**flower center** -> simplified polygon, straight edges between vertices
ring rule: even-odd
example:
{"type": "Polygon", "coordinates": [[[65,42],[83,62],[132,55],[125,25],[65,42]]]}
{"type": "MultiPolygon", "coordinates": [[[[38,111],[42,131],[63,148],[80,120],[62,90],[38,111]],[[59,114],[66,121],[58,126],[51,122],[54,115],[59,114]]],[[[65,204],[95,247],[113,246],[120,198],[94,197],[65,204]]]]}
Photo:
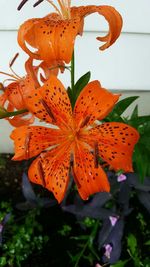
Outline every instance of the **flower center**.
{"type": "Polygon", "coordinates": [[[70,19],[71,17],[71,11],[70,13],[71,5],[71,0],[57,0],[59,7],[59,8],[56,6],[52,0],[46,0],[55,8],[56,12],[62,17],[62,19],[66,20],[64,19],[70,19]]]}

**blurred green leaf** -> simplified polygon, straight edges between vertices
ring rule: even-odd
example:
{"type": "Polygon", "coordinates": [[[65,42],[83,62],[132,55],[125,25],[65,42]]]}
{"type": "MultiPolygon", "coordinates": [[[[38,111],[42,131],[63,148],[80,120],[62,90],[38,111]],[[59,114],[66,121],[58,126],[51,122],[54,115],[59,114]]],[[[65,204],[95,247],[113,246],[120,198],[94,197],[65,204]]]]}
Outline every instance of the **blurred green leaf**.
{"type": "Polygon", "coordinates": [[[129,260],[126,260],[124,261],[121,260],[119,261],[115,264],[110,266],[111,267],[124,267],[129,260]]]}
{"type": "Polygon", "coordinates": [[[149,165],[149,152],[148,155],[147,155],[146,151],[142,145],[138,144],[137,144],[134,151],[133,160],[135,164],[135,170],[139,175],[141,183],[142,182],[143,182],[145,177],[147,173],[147,169],[149,165]]]}
{"type": "Polygon", "coordinates": [[[136,105],[133,111],[131,116],[131,120],[137,119],[138,117],[138,105],[136,105]]]}
{"type": "Polygon", "coordinates": [[[76,83],[74,87],[75,94],[76,96],[76,100],[82,90],[88,83],[90,80],[91,76],[91,72],[88,72],[82,76],[76,83]]]}
{"type": "Polygon", "coordinates": [[[122,117],[121,119],[121,116],[126,109],[140,96],[131,96],[133,97],[128,97],[124,99],[119,101],[115,106],[113,110],[106,119],[108,119],[110,121],[122,121],[122,122],[124,121],[122,117]]]}
{"type": "Polygon", "coordinates": [[[127,239],[127,243],[128,247],[129,248],[132,255],[136,255],[135,254],[137,250],[137,241],[134,235],[132,234],[130,234],[127,239]]]}

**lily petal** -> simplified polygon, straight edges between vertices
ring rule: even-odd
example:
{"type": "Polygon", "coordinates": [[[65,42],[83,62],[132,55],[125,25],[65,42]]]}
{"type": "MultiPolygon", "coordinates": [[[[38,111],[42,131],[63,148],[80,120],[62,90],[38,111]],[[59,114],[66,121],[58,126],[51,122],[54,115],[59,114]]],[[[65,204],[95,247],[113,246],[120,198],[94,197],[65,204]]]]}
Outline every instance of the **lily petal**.
{"type": "Polygon", "coordinates": [[[81,92],[76,102],[74,110],[74,114],[76,123],[78,127],[85,126],[92,124],[95,120],[101,120],[107,116],[111,111],[118,100],[120,95],[115,95],[105,89],[101,87],[99,81],[93,81],[88,84],[81,92]],[[89,117],[88,121],[85,121],[87,117],[88,119],[89,117]]]}
{"type": "Polygon", "coordinates": [[[103,50],[109,47],[116,41],[120,34],[122,27],[122,19],[120,14],[113,7],[109,6],[101,6],[89,5],[91,6],[72,7],[70,11],[71,11],[71,19],[63,19],[60,15],[56,13],[52,13],[43,18],[30,19],[23,24],[20,28],[18,32],[18,42],[22,49],[32,58],[36,59],[43,60],[49,65],[53,65],[53,62],[63,62],[68,63],[71,61],[72,55],[74,48],[75,39],[78,34],[82,35],[84,22],[84,17],[93,13],[97,12],[101,15],[103,15],[108,22],[109,26],[109,33],[104,37],[98,37],[97,39],[106,43],[99,49],[103,50]],[[32,47],[37,51],[33,52],[28,48],[26,44],[30,45],[32,47]]]}
{"type": "Polygon", "coordinates": [[[137,130],[130,126],[123,123],[113,122],[109,122],[111,123],[105,123],[90,130],[90,136],[91,142],[93,139],[93,144],[95,139],[96,139],[98,143],[99,153],[100,157],[104,160],[116,171],[122,169],[126,172],[131,172],[133,171],[132,164],[132,156],[135,144],[138,142],[139,138],[139,134],[137,130]]]}
{"type": "Polygon", "coordinates": [[[39,55],[30,51],[31,50],[27,47],[26,42],[28,42],[31,46],[36,47],[34,39],[34,35],[30,34],[30,32],[32,28],[38,21],[38,19],[30,19],[25,22],[25,23],[21,25],[19,30],[18,33],[18,42],[22,49],[31,57],[37,59],[39,59],[39,55]]]}
{"type": "Polygon", "coordinates": [[[58,14],[53,13],[41,19],[34,19],[26,21],[20,28],[18,32],[18,42],[22,49],[31,57],[37,59],[44,60],[47,64],[51,65],[55,62],[66,61],[64,62],[69,63],[71,59],[74,47],[74,41],[78,33],[80,22],[80,18],[75,18],[71,20],[62,20],[58,14]],[[37,50],[36,52],[31,52],[27,46],[26,47],[26,42],[37,50]]]}
{"type": "Polygon", "coordinates": [[[90,151],[86,150],[80,145],[78,144],[74,152],[74,160],[73,171],[75,182],[76,182],[79,193],[82,199],[87,200],[90,195],[95,193],[98,192],[103,192],[101,191],[109,192],[110,188],[108,180],[106,175],[102,168],[98,165],[99,166],[95,166],[95,160],[94,156],[90,151]]]}
{"type": "Polygon", "coordinates": [[[10,138],[14,140],[15,146],[15,155],[12,160],[19,160],[28,159],[33,157],[39,154],[43,151],[49,147],[53,146],[62,142],[63,138],[63,137],[60,130],[45,128],[47,127],[32,126],[26,127],[28,126],[22,126],[12,131],[10,138]]]}
{"type": "Polygon", "coordinates": [[[110,47],[117,39],[119,36],[121,32],[123,21],[122,23],[122,18],[118,11],[114,8],[111,6],[100,6],[90,5],[88,6],[72,7],[71,10],[72,17],[80,16],[80,19],[84,19],[84,17],[93,13],[98,12],[99,14],[104,16],[107,21],[109,25],[109,32],[106,36],[102,37],[97,37],[97,40],[104,42],[106,42],[102,47],[101,45],[100,50],[105,50],[105,49],[110,47]]]}
{"type": "Polygon", "coordinates": [[[56,76],[51,75],[50,77],[41,88],[38,89],[34,89],[27,93],[24,97],[24,99],[27,109],[40,119],[49,123],[55,124],[61,128],[67,128],[67,127],[72,125],[73,121],[72,116],[72,110],[70,101],[67,92],[64,87],[62,83],[56,78],[56,76]]]}
{"type": "Polygon", "coordinates": [[[39,184],[43,186],[53,193],[58,202],[60,203],[63,199],[67,189],[69,181],[69,177],[70,155],[70,146],[62,146],[60,147],[55,149],[51,151],[44,154],[42,154],[35,160],[33,162],[30,167],[28,172],[29,178],[31,182],[39,184]]]}
{"type": "Polygon", "coordinates": [[[16,81],[18,82],[14,82],[8,85],[5,91],[5,95],[7,96],[7,100],[18,110],[27,108],[26,107],[21,92],[20,82],[22,81],[16,81]]]}

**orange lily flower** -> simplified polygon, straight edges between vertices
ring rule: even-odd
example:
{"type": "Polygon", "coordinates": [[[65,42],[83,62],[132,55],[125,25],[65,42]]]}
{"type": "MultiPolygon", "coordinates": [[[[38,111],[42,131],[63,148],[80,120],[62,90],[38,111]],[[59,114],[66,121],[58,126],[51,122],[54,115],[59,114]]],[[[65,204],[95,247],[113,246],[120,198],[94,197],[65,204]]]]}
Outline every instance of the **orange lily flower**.
{"type": "Polygon", "coordinates": [[[110,6],[97,6],[93,5],[76,7],[70,7],[72,1],[63,1],[59,0],[58,3],[60,7],[60,11],[57,7],[53,2],[48,0],[48,2],[54,6],[56,10],[56,13],[49,13],[46,17],[40,18],[36,18],[27,20],[24,24],[22,24],[18,32],[18,42],[22,49],[32,58],[40,60],[44,60],[47,64],[51,64],[53,62],[64,62],[68,64],[71,60],[74,48],[75,39],[78,34],[82,36],[84,23],[84,18],[92,13],[96,12],[101,15],[105,17],[109,25],[109,31],[107,35],[103,37],[97,37],[97,40],[106,43],[100,47],[100,50],[104,50],[112,45],[116,40],[119,36],[122,28],[122,19],[120,14],[116,10],[116,9],[110,6]],[[30,50],[29,45],[37,51],[34,52],[30,50]]]}
{"type": "Polygon", "coordinates": [[[70,160],[73,159],[72,168],[74,178],[80,195],[82,199],[86,200],[91,194],[102,191],[109,192],[110,188],[106,174],[98,162],[99,155],[104,160],[115,170],[122,169],[127,172],[132,171],[132,155],[134,147],[139,138],[138,132],[132,127],[122,123],[114,122],[104,123],[100,125],[95,124],[95,120],[103,120],[113,108],[120,95],[115,95],[103,88],[98,81],[90,82],[81,92],[77,100],[73,112],[67,92],[62,84],[55,76],[51,76],[39,90],[33,90],[28,98],[26,104],[28,109],[38,118],[46,122],[58,126],[54,128],[35,126],[24,126],[16,129],[12,132],[11,137],[14,141],[15,145],[15,155],[12,160],[20,160],[27,159],[39,155],[30,166],[28,174],[31,181],[41,185],[53,192],[58,202],[62,201],[66,192],[69,180],[70,160]]]}
{"type": "MultiPolygon", "coordinates": [[[[13,71],[13,74],[9,74],[2,72],[0,72],[1,74],[5,74],[9,76],[13,82],[9,84],[6,88],[3,89],[3,93],[0,97],[0,107],[4,108],[9,112],[13,112],[17,110],[23,110],[27,109],[25,102],[25,98],[29,95],[31,91],[40,87],[40,85],[38,81],[38,70],[41,68],[44,72],[45,77],[44,78],[42,74],[40,74],[40,79],[43,83],[49,78],[50,74],[57,75],[58,73],[58,68],[53,68],[55,69],[50,70],[45,63],[45,62],[40,63],[40,65],[36,67],[35,67],[31,64],[33,63],[31,58],[29,58],[26,63],[25,67],[27,74],[26,76],[21,78],[13,71]]],[[[32,124],[34,121],[34,117],[30,112],[26,112],[24,113],[13,117],[7,118],[6,118],[12,126],[17,127],[24,125],[32,124]]],[[[63,70],[63,65],[62,67],[62,72],[63,70]]]]}

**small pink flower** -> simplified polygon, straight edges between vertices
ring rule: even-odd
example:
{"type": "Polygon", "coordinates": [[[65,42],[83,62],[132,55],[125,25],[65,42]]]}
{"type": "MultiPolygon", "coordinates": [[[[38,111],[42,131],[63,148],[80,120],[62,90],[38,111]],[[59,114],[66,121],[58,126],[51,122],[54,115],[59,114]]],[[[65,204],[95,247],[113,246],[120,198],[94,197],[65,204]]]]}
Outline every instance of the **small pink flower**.
{"type": "Polygon", "coordinates": [[[116,226],[115,225],[118,219],[118,217],[113,216],[109,216],[110,221],[112,226],[116,226]]]}
{"type": "Polygon", "coordinates": [[[104,244],[105,250],[105,251],[104,255],[109,259],[110,259],[110,255],[112,251],[112,246],[110,244],[106,244],[105,246],[104,244]]]}
{"type": "Polygon", "coordinates": [[[128,178],[125,176],[127,175],[121,174],[117,177],[117,181],[120,182],[124,181],[128,178]]]}

